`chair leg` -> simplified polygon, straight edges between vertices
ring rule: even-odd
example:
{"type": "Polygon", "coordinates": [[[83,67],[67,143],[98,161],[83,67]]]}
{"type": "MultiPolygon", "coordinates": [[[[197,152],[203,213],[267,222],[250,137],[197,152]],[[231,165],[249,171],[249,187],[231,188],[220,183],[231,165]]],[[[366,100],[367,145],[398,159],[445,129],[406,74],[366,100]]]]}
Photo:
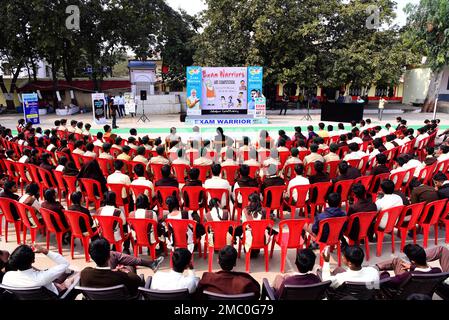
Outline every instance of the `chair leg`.
{"type": "Polygon", "coordinates": [[[423,246],[426,250],[428,243],[429,227],[429,225],[422,225],[423,231],[423,246]]]}
{"type": "Polygon", "coordinates": [[[438,245],[438,235],[439,233],[438,222],[434,225],[435,241],[435,245],[438,245]]]}
{"type": "Polygon", "coordinates": [[[206,260],[207,258],[207,254],[206,256],[207,250],[207,245],[208,245],[206,240],[206,238],[204,242],[204,246],[203,248],[204,254],[203,258],[206,260]]]}
{"type": "Polygon", "coordinates": [[[368,237],[365,237],[364,242],[365,242],[365,246],[366,260],[369,261],[370,257],[370,248],[369,244],[368,237]]]}
{"type": "Polygon", "coordinates": [[[48,251],[49,249],[50,237],[50,233],[47,229],[46,236],[46,247],[48,251]]]}
{"type": "Polygon", "coordinates": [[[383,232],[378,231],[376,232],[377,240],[377,256],[380,257],[382,253],[382,249],[384,234],[383,232]]]}
{"type": "Polygon", "coordinates": [[[273,257],[274,248],[275,246],[275,242],[276,242],[274,238],[272,240],[271,250],[270,257],[271,260],[273,257]]]}
{"type": "Polygon", "coordinates": [[[341,264],[341,245],[339,241],[337,244],[337,249],[338,261],[338,265],[340,268],[341,264]]]}
{"type": "MultiPolygon", "coordinates": [[[[208,264],[208,271],[211,272],[212,272],[213,267],[213,263],[214,249],[213,247],[209,247],[209,251],[208,264]]],[[[206,250],[205,251],[206,253],[206,250]]]]}
{"type": "Polygon", "coordinates": [[[394,229],[392,233],[391,232],[391,237],[392,253],[396,252],[395,251],[395,247],[394,236],[394,229]]]}
{"type": "Polygon", "coordinates": [[[0,236],[4,235],[3,234],[2,227],[3,219],[3,215],[0,215],[0,236]]]}
{"type": "Polygon", "coordinates": [[[250,271],[250,263],[251,249],[249,249],[247,253],[246,251],[245,260],[245,268],[247,269],[245,269],[248,274],[250,271]]]}
{"type": "Polygon", "coordinates": [[[287,249],[286,247],[281,247],[281,267],[280,272],[283,273],[285,272],[285,265],[286,261],[287,249]]]}
{"type": "Polygon", "coordinates": [[[264,249],[265,265],[266,272],[270,271],[269,270],[269,254],[268,245],[265,245],[264,249]]]}
{"type": "Polygon", "coordinates": [[[134,247],[133,253],[134,253],[135,258],[138,258],[139,250],[140,249],[140,245],[139,245],[136,243],[134,247]]]}
{"type": "Polygon", "coordinates": [[[170,251],[170,268],[173,268],[173,260],[172,262],[173,251],[170,251]]]}
{"type": "Polygon", "coordinates": [[[57,234],[56,232],[56,237],[58,249],[59,252],[62,256],[62,242],[63,234],[62,232],[58,232],[57,234]]]}
{"type": "Polygon", "coordinates": [[[407,229],[403,228],[400,228],[399,230],[401,239],[400,252],[403,252],[403,249],[405,245],[407,233],[407,229]]]}
{"type": "Polygon", "coordinates": [[[85,237],[83,237],[82,240],[85,256],[85,258],[86,262],[90,262],[89,249],[88,250],[89,244],[89,238],[85,237]]]}
{"type": "Polygon", "coordinates": [[[22,229],[23,239],[23,243],[26,244],[27,228],[24,224],[23,226],[23,231],[22,229]]]}
{"type": "Polygon", "coordinates": [[[8,223],[5,219],[5,227],[4,225],[5,233],[5,241],[7,244],[8,240],[8,223]]]}
{"type": "Polygon", "coordinates": [[[118,242],[114,245],[116,246],[116,251],[121,252],[123,251],[122,244],[122,242],[118,242]]]}
{"type": "Polygon", "coordinates": [[[74,241],[75,239],[72,232],[71,241],[71,249],[70,247],[71,253],[71,258],[74,259],[74,241]]]}
{"type": "Polygon", "coordinates": [[[155,245],[151,245],[153,246],[150,246],[150,253],[152,260],[155,260],[156,258],[156,250],[155,245]]]}

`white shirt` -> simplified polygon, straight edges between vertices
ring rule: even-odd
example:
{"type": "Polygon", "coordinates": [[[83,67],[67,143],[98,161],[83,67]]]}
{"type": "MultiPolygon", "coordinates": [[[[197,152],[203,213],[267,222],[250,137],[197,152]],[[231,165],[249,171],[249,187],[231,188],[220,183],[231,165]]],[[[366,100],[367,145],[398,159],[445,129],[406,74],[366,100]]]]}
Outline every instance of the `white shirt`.
{"type": "Polygon", "coordinates": [[[353,160],[357,160],[361,159],[367,155],[366,153],[360,150],[356,152],[353,152],[349,153],[345,156],[344,161],[353,160]]]}
{"type": "Polygon", "coordinates": [[[62,172],[63,172],[65,167],[62,165],[58,165],[55,169],[55,171],[62,172]]]}
{"type": "Polygon", "coordinates": [[[358,271],[348,270],[345,272],[339,273],[334,276],[331,275],[330,268],[330,262],[324,262],[322,272],[322,277],[323,281],[328,281],[328,280],[332,281],[331,287],[337,288],[346,282],[370,283],[374,286],[374,285],[379,283],[379,274],[378,270],[372,267],[364,267],[358,271]]]}
{"type": "Polygon", "coordinates": [[[195,276],[194,270],[187,270],[187,274],[179,273],[172,270],[169,272],[157,272],[153,275],[151,285],[151,289],[158,290],[176,290],[188,288],[189,293],[194,293],[196,289],[199,282],[199,278],[195,276]]]}
{"type": "Polygon", "coordinates": [[[100,140],[96,140],[93,142],[94,146],[101,147],[102,147],[104,143],[100,140]]]}
{"type": "Polygon", "coordinates": [[[154,186],[152,182],[148,180],[144,177],[138,177],[138,178],[132,181],[131,185],[140,186],[145,186],[150,188],[152,192],[152,193],[153,198],[155,194],[154,191],[154,186]]]}
{"type": "Polygon", "coordinates": [[[228,180],[218,177],[214,176],[204,182],[204,187],[206,189],[226,189],[230,191],[231,191],[231,187],[228,181],[228,180]]]}
{"type": "Polygon", "coordinates": [[[56,287],[53,283],[53,281],[60,277],[66,270],[69,266],[69,262],[61,255],[58,253],[52,252],[48,252],[47,257],[57,264],[57,265],[50,268],[44,271],[39,271],[32,268],[22,271],[9,271],[4,275],[3,279],[2,284],[13,287],[25,288],[28,287],[38,287],[45,286],[49,290],[53,292],[58,296],[59,293],[56,287]]]}
{"type": "Polygon", "coordinates": [[[52,144],[49,144],[46,149],[46,151],[52,152],[51,151],[56,148],[56,146],[52,144]]]}
{"type": "Polygon", "coordinates": [[[358,137],[355,137],[346,143],[349,145],[351,143],[356,143],[360,145],[361,144],[363,144],[363,140],[362,139],[358,137]]]}
{"type": "MultiPolygon", "coordinates": [[[[302,176],[296,176],[296,177],[289,181],[289,183],[287,189],[287,195],[290,196],[290,190],[295,187],[297,186],[308,185],[310,184],[309,179],[302,176]]],[[[295,190],[292,195],[294,200],[297,201],[298,195],[297,196],[297,191],[295,190]]]]}
{"type": "Polygon", "coordinates": [[[443,162],[441,161],[449,160],[449,153],[445,154],[441,154],[437,159],[438,162],[443,162]]]}
{"type": "Polygon", "coordinates": [[[114,99],[114,105],[125,105],[125,100],[124,96],[116,96],[114,99]]]}
{"type": "MultiPolygon", "coordinates": [[[[115,171],[114,173],[108,176],[107,181],[108,184],[121,184],[130,185],[131,183],[130,177],[129,176],[124,174],[120,171],[115,171]]],[[[122,194],[122,198],[126,198],[128,195],[127,196],[126,191],[123,187],[122,194]]]]}
{"type": "Polygon", "coordinates": [[[97,156],[95,152],[87,151],[84,153],[85,158],[86,157],[96,158],[97,156]]]}
{"type": "MultiPolygon", "coordinates": [[[[389,195],[385,194],[383,198],[376,201],[377,210],[380,211],[387,209],[392,208],[403,205],[403,201],[401,197],[399,195],[393,194],[389,195]]],[[[385,228],[388,222],[388,213],[387,213],[385,214],[384,214],[379,224],[380,229],[381,228],[385,228]]]]}
{"type": "Polygon", "coordinates": [[[29,159],[28,156],[24,155],[17,161],[20,163],[27,163],[29,159]]]}

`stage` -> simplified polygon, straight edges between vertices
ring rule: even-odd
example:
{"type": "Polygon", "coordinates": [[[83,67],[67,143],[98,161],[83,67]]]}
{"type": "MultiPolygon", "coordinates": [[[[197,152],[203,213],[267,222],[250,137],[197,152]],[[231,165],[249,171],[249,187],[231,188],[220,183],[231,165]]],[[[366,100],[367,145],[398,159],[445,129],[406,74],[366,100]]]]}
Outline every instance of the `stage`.
{"type": "Polygon", "coordinates": [[[237,115],[228,116],[224,115],[210,115],[188,116],[186,118],[186,124],[202,126],[200,125],[212,125],[216,126],[231,125],[245,126],[246,125],[260,125],[269,124],[268,118],[253,118],[252,116],[241,114],[237,115]]]}

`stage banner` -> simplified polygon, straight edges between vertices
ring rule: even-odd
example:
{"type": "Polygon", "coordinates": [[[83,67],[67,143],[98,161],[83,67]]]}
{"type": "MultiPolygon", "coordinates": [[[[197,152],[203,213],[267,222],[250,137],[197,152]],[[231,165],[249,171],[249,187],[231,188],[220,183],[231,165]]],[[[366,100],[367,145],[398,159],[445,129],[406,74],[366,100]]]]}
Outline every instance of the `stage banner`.
{"type": "Polygon", "coordinates": [[[202,69],[203,88],[202,89],[202,100],[201,104],[202,114],[247,114],[247,67],[208,67],[202,69]]]}
{"type": "Polygon", "coordinates": [[[22,94],[24,117],[26,123],[30,122],[33,124],[39,124],[40,122],[39,115],[38,100],[38,96],[35,92],[31,94],[22,94]]]}
{"type": "Polygon", "coordinates": [[[202,114],[201,108],[202,86],[202,67],[193,66],[191,67],[187,67],[187,115],[191,116],[200,115],[202,114]]]}
{"type": "Polygon", "coordinates": [[[93,112],[94,122],[97,124],[106,124],[106,108],[107,104],[104,93],[96,93],[92,94],[92,100],[93,112]]]}
{"type": "Polygon", "coordinates": [[[127,92],[129,93],[124,93],[125,105],[125,112],[127,115],[130,114],[136,114],[136,103],[131,93],[127,92]]]}
{"type": "Polygon", "coordinates": [[[254,118],[266,118],[266,98],[262,97],[263,98],[255,98],[255,109],[254,118]]]}
{"type": "Polygon", "coordinates": [[[248,115],[255,115],[255,103],[256,105],[255,99],[262,97],[263,87],[263,67],[251,66],[253,67],[248,67],[248,115]]]}

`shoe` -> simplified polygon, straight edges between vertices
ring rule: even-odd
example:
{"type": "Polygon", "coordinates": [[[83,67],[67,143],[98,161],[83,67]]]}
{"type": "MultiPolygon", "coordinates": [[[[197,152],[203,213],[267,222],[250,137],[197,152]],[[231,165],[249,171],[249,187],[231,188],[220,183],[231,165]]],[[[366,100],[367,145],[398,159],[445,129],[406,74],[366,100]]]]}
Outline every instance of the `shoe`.
{"type": "Polygon", "coordinates": [[[165,258],[161,256],[157,258],[153,263],[150,268],[155,272],[159,269],[160,265],[163,263],[164,259],[165,258]]]}
{"type": "Polygon", "coordinates": [[[318,250],[320,248],[318,243],[314,242],[313,242],[309,245],[309,249],[314,250],[318,250]]]}
{"type": "Polygon", "coordinates": [[[129,248],[124,248],[126,249],[123,249],[122,253],[125,254],[130,255],[130,251],[129,248]]]}

